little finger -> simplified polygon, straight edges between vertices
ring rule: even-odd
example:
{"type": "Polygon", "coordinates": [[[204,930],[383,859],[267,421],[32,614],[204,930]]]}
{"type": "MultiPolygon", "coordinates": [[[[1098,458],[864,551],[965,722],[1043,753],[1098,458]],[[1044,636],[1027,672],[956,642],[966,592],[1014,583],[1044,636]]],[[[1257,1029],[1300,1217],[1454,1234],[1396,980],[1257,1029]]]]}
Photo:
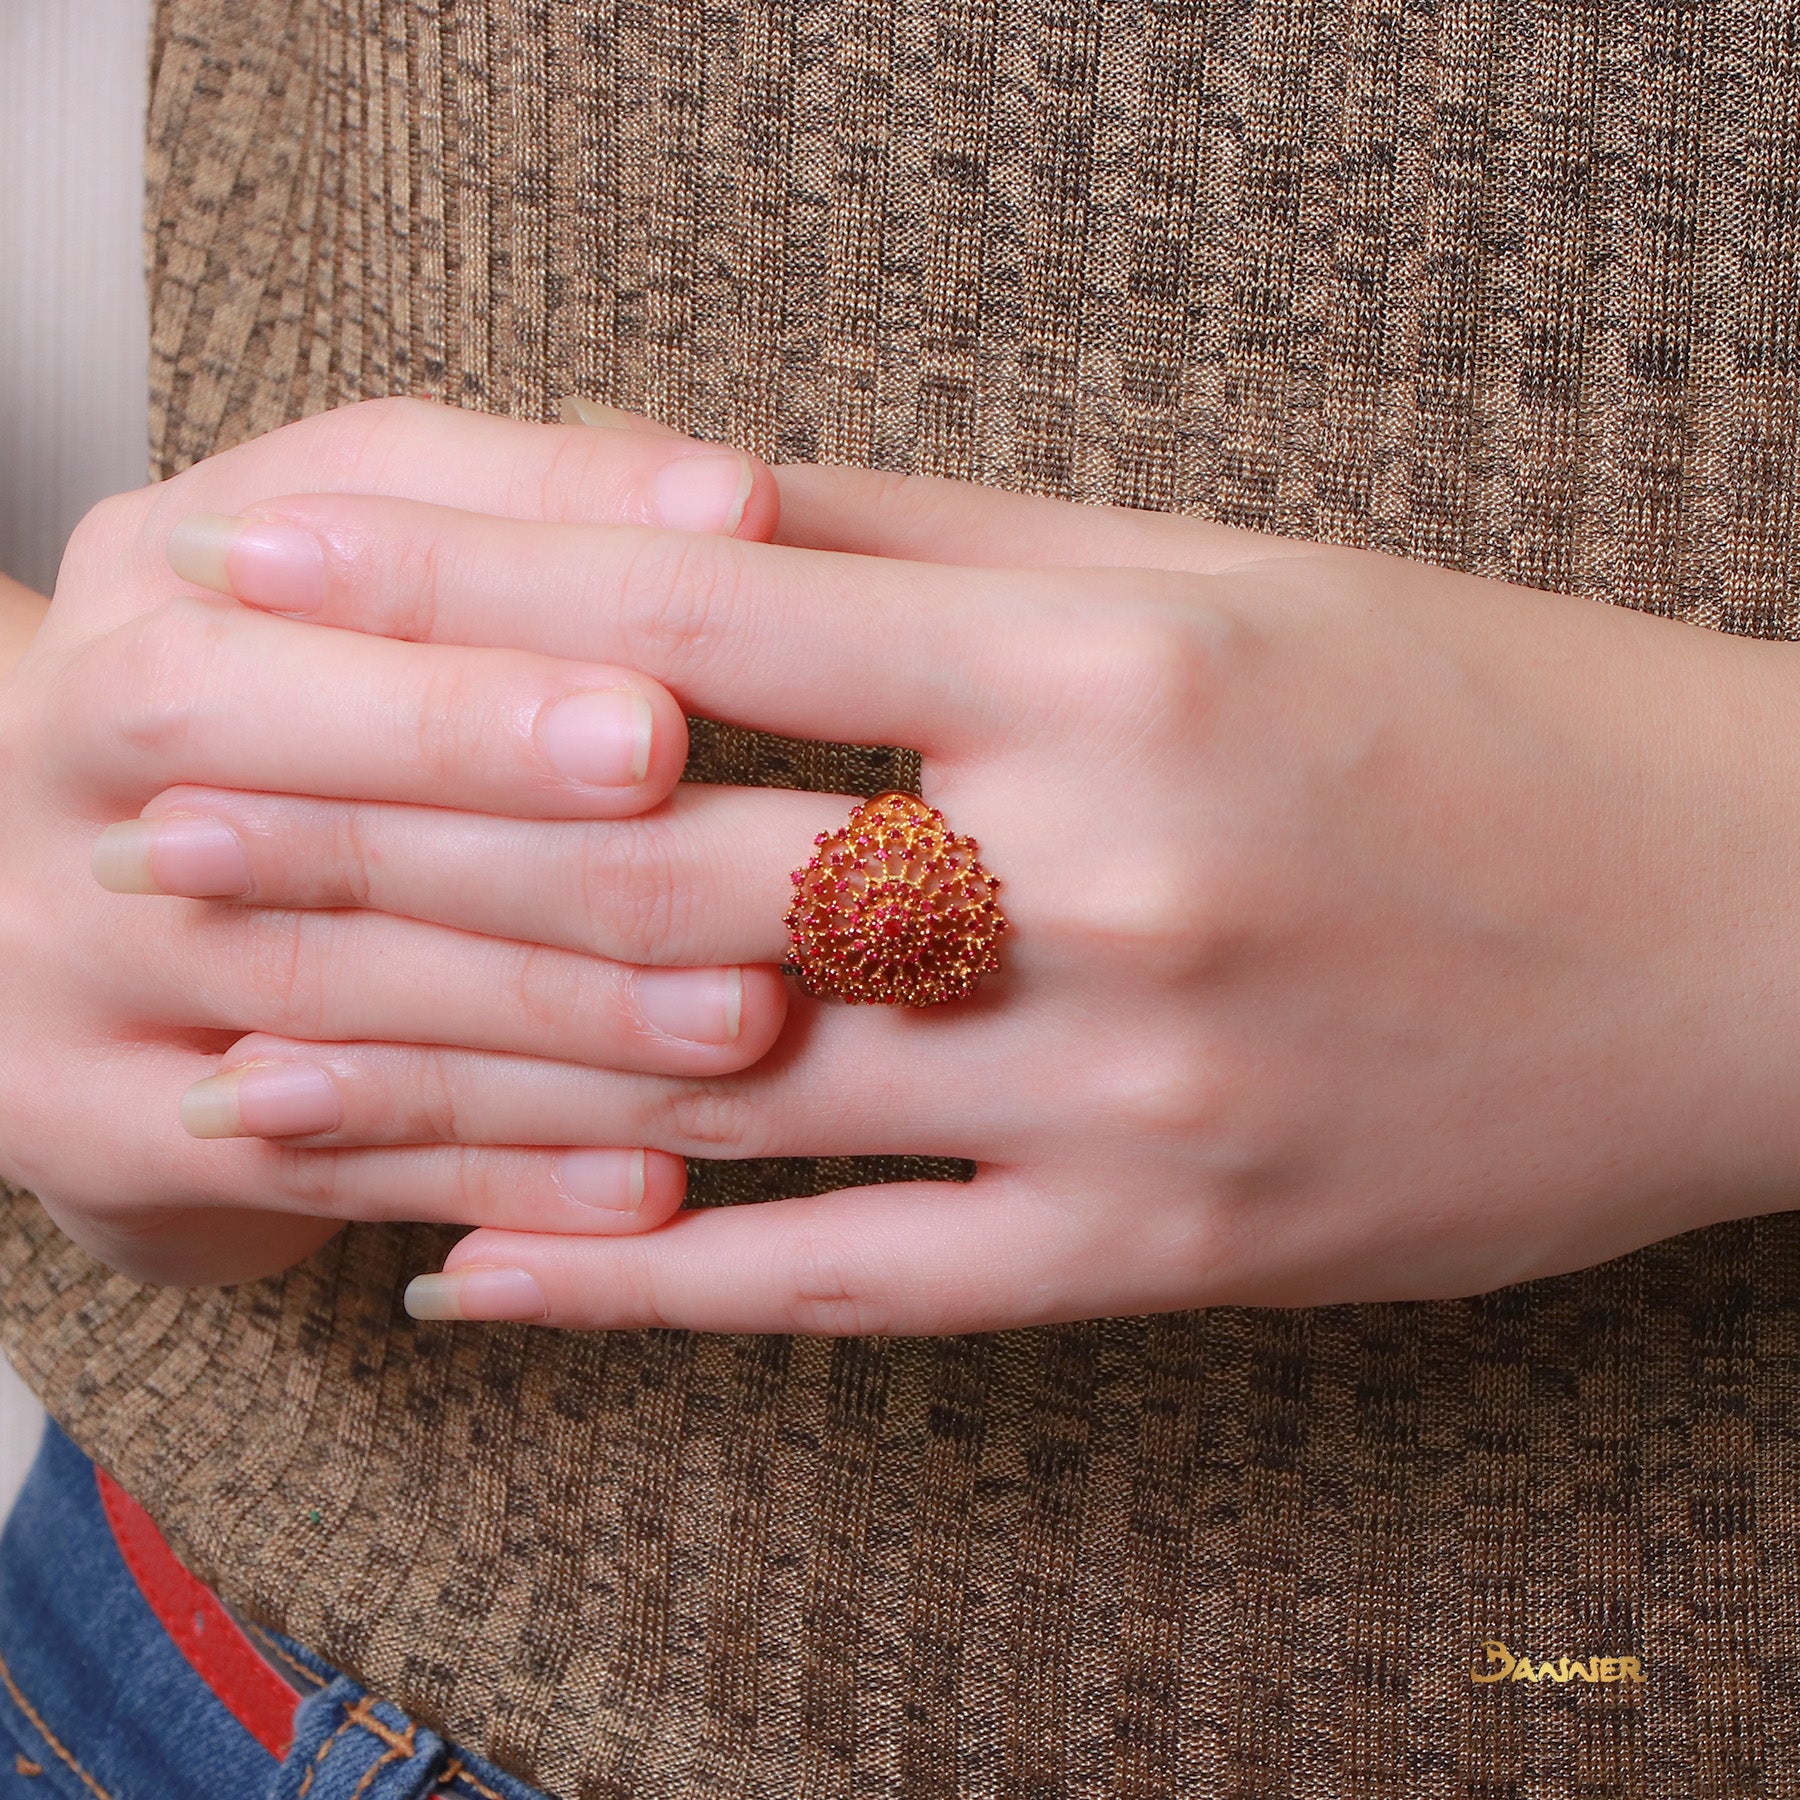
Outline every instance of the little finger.
{"type": "Polygon", "coordinates": [[[1088,1314],[1074,1275],[1084,1266],[1066,1217],[1034,1203],[1028,1185],[1014,1172],[988,1169],[973,1183],[898,1183],[760,1204],[681,1211],[657,1232],[607,1242],[483,1229],[458,1243],[441,1272],[415,1278],[406,1291],[407,1310],[418,1318],[522,1321],[588,1329],[682,1328],[708,1331],[842,1336],[930,1335],[1040,1323],[1088,1314]]]}

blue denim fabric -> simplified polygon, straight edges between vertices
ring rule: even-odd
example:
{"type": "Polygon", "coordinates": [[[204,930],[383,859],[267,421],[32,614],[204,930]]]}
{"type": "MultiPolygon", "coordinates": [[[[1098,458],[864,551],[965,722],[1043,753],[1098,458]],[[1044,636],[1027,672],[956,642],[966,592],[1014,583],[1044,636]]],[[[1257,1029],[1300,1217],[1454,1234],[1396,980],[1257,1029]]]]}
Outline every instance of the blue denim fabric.
{"type": "Polygon", "coordinates": [[[298,1702],[293,1749],[279,1765],[201,1680],[151,1610],[119,1553],[87,1458],[52,1424],[0,1544],[0,1800],[302,1800],[547,1800],[544,1795],[446,1743],[285,1638],[266,1634],[266,1643],[312,1692],[298,1702]]]}

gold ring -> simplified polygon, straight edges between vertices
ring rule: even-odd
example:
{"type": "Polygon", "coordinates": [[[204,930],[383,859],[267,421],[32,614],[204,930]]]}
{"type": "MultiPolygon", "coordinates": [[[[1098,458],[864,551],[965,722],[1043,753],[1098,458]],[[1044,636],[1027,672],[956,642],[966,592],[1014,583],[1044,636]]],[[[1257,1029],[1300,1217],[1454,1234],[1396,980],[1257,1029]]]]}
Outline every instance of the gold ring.
{"type": "Polygon", "coordinates": [[[942,814],[914,794],[890,790],[856,806],[843,830],[815,837],[815,856],[790,877],[796,890],[785,920],[789,933],[789,969],[808,993],[852,1002],[926,1007],[964,997],[999,964],[996,945],[1010,925],[995,899],[1000,883],[978,860],[976,840],[951,833],[942,814]]]}

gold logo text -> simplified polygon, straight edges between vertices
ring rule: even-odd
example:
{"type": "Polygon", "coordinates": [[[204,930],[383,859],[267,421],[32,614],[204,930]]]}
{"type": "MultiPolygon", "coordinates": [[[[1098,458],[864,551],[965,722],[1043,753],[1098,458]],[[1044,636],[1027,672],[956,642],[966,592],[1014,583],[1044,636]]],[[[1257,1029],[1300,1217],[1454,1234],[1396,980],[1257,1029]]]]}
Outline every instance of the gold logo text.
{"type": "Polygon", "coordinates": [[[1502,1641],[1489,1639],[1482,1642],[1487,1666],[1472,1668],[1469,1679],[1475,1684],[1489,1684],[1510,1681],[1524,1681],[1535,1685],[1547,1679],[1559,1685],[1578,1680],[1592,1684],[1624,1682],[1642,1683],[1646,1680],[1639,1657],[1591,1657],[1583,1660],[1566,1656],[1534,1662],[1528,1656],[1515,1656],[1502,1641]]]}

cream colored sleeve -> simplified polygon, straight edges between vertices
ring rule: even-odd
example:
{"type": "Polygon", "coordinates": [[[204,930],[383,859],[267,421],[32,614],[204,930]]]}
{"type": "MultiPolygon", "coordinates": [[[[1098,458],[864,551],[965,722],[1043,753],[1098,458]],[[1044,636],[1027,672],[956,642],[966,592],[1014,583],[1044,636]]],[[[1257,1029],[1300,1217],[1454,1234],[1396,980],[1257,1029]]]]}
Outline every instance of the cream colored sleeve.
{"type": "Polygon", "coordinates": [[[48,592],[68,531],[94,501],[145,479],[147,329],[141,257],[141,207],[149,0],[0,0],[0,570],[48,592]]]}

